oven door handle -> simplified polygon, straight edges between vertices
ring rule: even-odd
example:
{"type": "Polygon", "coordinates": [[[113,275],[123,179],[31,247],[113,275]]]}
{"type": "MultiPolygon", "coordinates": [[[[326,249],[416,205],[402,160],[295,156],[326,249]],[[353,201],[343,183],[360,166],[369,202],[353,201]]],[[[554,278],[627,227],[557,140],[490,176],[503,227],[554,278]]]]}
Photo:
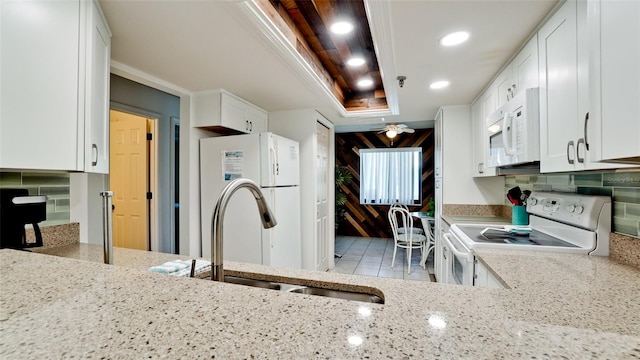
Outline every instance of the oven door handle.
{"type": "Polygon", "coordinates": [[[470,252],[462,252],[457,249],[453,244],[450,238],[452,235],[449,233],[444,233],[443,236],[445,244],[445,246],[449,248],[453,254],[454,256],[465,259],[468,262],[473,262],[474,258],[473,254],[470,252]]]}

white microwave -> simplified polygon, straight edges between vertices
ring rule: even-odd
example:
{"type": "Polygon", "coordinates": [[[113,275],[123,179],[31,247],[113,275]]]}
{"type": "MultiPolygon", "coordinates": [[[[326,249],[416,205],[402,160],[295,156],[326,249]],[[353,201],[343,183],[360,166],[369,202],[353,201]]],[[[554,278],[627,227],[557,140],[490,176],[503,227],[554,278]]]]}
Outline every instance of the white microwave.
{"type": "Polygon", "coordinates": [[[540,160],[540,143],[539,92],[537,87],[524,90],[499,108],[486,119],[488,142],[488,157],[487,161],[488,167],[498,167],[515,165],[533,162],[540,160]]]}

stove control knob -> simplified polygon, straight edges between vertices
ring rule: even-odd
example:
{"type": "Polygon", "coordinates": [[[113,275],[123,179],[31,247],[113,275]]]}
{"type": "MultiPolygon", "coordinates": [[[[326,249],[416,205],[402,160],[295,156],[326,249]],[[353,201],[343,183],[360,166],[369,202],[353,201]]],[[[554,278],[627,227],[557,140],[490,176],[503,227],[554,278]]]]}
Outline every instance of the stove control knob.
{"type": "Polygon", "coordinates": [[[581,214],[584,210],[583,206],[576,206],[575,211],[577,214],[581,214]]]}
{"type": "Polygon", "coordinates": [[[575,205],[573,204],[571,204],[566,207],[566,210],[570,213],[574,212],[576,209],[575,205]]]}
{"type": "Polygon", "coordinates": [[[538,201],[535,197],[532,197],[528,200],[531,205],[536,205],[538,201]]]}

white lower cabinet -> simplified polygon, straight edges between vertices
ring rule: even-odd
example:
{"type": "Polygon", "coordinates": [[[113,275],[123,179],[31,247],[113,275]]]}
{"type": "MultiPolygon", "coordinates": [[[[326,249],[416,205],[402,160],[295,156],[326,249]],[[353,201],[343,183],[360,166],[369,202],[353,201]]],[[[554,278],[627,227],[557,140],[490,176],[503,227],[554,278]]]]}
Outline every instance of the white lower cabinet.
{"type": "Polygon", "coordinates": [[[474,271],[474,282],[473,286],[487,288],[505,288],[484,265],[476,258],[474,266],[475,270],[474,271]]]}
{"type": "Polygon", "coordinates": [[[234,134],[245,133],[258,133],[267,131],[268,123],[268,113],[264,110],[222,89],[216,89],[195,93],[192,98],[194,111],[193,120],[193,126],[221,133],[230,133],[234,134]]]}
{"type": "Polygon", "coordinates": [[[85,0],[65,1],[4,1],[0,2],[2,40],[0,112],[0,168],[99,172],[108,173],[108,105],[110,42],[110,33],[97,2],[85,0]]]}

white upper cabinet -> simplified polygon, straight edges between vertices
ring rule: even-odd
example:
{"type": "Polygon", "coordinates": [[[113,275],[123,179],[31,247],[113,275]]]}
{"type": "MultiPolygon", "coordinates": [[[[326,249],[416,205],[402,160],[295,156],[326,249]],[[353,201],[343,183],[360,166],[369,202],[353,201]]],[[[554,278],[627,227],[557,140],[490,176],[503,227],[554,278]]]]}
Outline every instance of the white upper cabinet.
{"type": "Polygon", "coordinates": [[[105,23],[96,26],[102,29],[103,43],[94,47],[92,40],[94,36],[90,27],[104,19],[100,16],[96,21],[92,14],[100,13],[97,3],[90,1],[0,1],[0,32],[2,37],[0,115],[0,168],[9,169],[108,172],[108,146],[101,149],[97,156],[91,156],[92,145],[84,143],[89,140],[97,147],[104,146],[108,137],[108,119],[107,115],[110,53],[109,40],[110,34],[105,23]],[[85,166],[85,159],[99,159],[100,167],[85,166]],[[94,54],[98,54],[99,59],[93,59],[94,54]]]}
{"type": "MultiPolygon", "coordinates": [[[[589,79],[589,70],[598,59],[589,54],[591,46],[588,27],[594,23],[587,24],[587,3],[583,1],[568,0],[545,24],[538,33],[540,64],[540,100],[541,172],[557,172],[602,169],[625,167],[625,165],[603,163],[595,161],[598,153],[594,149],[597,139],[604,139],[613,128],[615,133],[611,137],[612,146],[625,149],[634,148],[639,149],[640,125],[635,111],[628,113],[621,119],[622,113],[610,117],[614,125],[599,128],[600,120],[594,121],[589,110],[595,105],[589,94],[598,93],[602,87],[602,81],[596,77],[589,79]],[[625,134],[617,134],[618,130],[625,134]]],[[[615,92],[617,107],[638,109],[640,98],[637,94],[637,79],[635,100],[628,97],[623,88],[618,87],[624,75],[620,75],[609,88],[610,94],[615,92]]],[[[631,69],[634,64],[638,75],[638,62],[626,65],[631,69]]],[[[626,46],[620,45],[622,49],[618,54],[626,54],[626,46]]],[[[619,70],[608,66],[609,73],[619,70]]],[[[633,71],[628,71],[625,76],[632,76],[633,71]]],[[[620,4],[616,0],[606,4],[620,4]]],[[[633,85],[626,89],[633,92],[633,85]]],[[[599,102],[594,102],[597,109],[599,102]]]]}
{"type": "Polygon", "coordinates": [[[84,166],[85,172],[109,174],[109,137],[110,61],[111,34],[102,13],[97,5],[88,7],[87,25],[88,29],[87,33],[86,74],[85,131],[85,157],[84,166]]]}
{"type": "MultiPolygon", "coordinates": [[[[487,113],[493,112],[494,108],[488,109],[485,113],[485,98],[480,97],[471,107],[471,120],[472,152],[473,163],[472,166],[473,176],[476,177],[496,176],[496,167],[487,167],[486,165],[488,147],[487,142],[487,127],[486,123],[487,113]]],[[[493,94],[489,93],[489,97],[493,96],[493,94]]]]}
{"type": "Polygon", "coordinates": [[[194,113],[193,120],[194,126],[225,134],[252,133],[267,132],[268,113],[262,109],[222,89],[205,91],[196,93],[193,97],[193,103],[194,113]]]}
{"type": "Polygon", "coordinates": [[[579,141],[579,129],[580,119],[585,113],[579,112],[578,105],[578,92],[580,88],[578,74],[578,41],[577,10],[576,1],[569,0],[558,10],[538,32],[540,83],[540,100],[541,172],[569,171],[579,169],[584,160],[577,159],[576,150],[578,146],[584,146],[583,140],[579,141]]]}
{"type": "Polygon", "coordinates": [[[590,0],[588,4],[589,43],[590,106],[589,130],[584,136],[593,160],[629,162],[636,164],[640,163],[640,17],[640,1],[610,1],[590,0]]]}
{"type": "Polygon", "coordinates": [[[495,93],[495,107],[489,113],[501,106],[514,97],[521,91],[528,88],[534,88],[539,86],[538,73],[538,41],[537,34],[534,35],[513,59],[496,77],[493,83],[487,91],[495,93]]]}
{"type": "Polygon", "coordinates": [[[512,92],[513,96],[526,89],[539,87],[539,72],[538,49],[538,38],[537,34],[535,34],[527,43],[514,59],[511,66],[512,70],[513,83],[512,92]]]}
{"type": "Polygon", "coordinates": [[[495,93],[497,97],[497,103],[498,107],[504,104],[513,97],[512,89],[515,87],[514,82],[512,68],[510,63],[496,78],[492,86],[496,92],[495,93]]]}

